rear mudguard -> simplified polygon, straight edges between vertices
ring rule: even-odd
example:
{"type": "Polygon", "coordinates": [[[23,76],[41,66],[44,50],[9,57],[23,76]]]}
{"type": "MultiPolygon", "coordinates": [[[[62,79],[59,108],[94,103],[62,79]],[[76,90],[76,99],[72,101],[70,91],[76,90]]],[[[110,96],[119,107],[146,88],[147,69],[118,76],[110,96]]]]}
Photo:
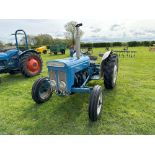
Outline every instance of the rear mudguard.
{"type": "Polygon", "coordinates": [[[102,58],[102,61],[108,58],[112,52],[113,51],[108,51],[105,53],[104,54],[102,58]]]}
{"type": "Polygon", "coordinates": [[[113,51],[108,51],[105,53],[104,54],[102,58],[100,69],[100,76],[103,77],[104,65],[104,61],[109,57],[112,52],[113,51]]]}
{"type": "Polygon", "coordinates": [[[33,53],[40,54],[38,52],[32,49],[28,49],[30,50],[27,50],[23,52],[19,53],[19,57],[20,57],[25,54],[31,52],[35,52],[33,53]]]}

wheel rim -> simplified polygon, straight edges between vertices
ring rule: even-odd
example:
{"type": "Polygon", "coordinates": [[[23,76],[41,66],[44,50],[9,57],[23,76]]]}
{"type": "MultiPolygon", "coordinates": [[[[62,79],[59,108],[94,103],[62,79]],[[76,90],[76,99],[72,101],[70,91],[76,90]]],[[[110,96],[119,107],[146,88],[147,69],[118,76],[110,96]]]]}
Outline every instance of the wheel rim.
{"type": "Polygon", "coordinates": [[[27,68],[29,72],[34,73],[34,74],[39,72],[40,70],[40,61],[36,58],[32,57],[28,59],[27,64],[27,68]]]}
{"type": "Polygon", "coordinates": [[[39,89],[39,94],[40,98],[44,100],[48,98],[49,97],[51,93],[51,89],[50,85],[48,81],[44,81],[41,85],[39,89]]]}
{"type": "Polygon", "coordinates": [[[117,75],[117,66],[115,64],[113,74],[113,83],[115,84],[116,83],[117,75]]]}
{"type": "Polygon", "coordinates": [[[102,92],[101,92],[98,99],[97,110],[97,115],[99,115],[101,111],[102,105],[102,92]]]}

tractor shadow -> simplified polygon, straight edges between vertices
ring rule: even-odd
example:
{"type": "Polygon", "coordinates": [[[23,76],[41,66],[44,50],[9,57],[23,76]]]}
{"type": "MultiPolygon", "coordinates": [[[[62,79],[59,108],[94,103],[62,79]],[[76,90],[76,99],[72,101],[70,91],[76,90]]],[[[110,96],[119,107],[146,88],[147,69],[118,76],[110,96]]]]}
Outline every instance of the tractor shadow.
{"type": "Polygon", "coordinates": [[[25,109],[24,110],[21,119],[25,119],[33,121],[34,120],[36,125],[27,127],[31,130],[29,134],[38,134],[42,135],[42,134],[46,135],[53,134],[71,134],[76,132],[75,129],[77,125],[77,123],[82,120],[81,119],[83,116],[83,112],[85,115],[86,119],[88,119],[87,113],[89,96],[88,94],[75,94],[68,96],[60,97],[54,94],[52,98],[47,102],[43,104],[39,105],[33,104],[25,109]]]}
{"type": "Polygon", "coordinates": [[[18,85],[22,89],[23,84],[27,84],[26,85],[30,83],[30,81],[31,81],[33,85],[33,83],[35,80],[36,79],[42,76],[41,75],[41,74],[37,76],[29,78],[24,77],[22,74],[19,73],[14,75],[4,74],[0,75],[0,87],[3,89],[0,91],[5,91],[5,89],[6,87],[11,88],[18,85]]]}
{"type": "Polygon", "coordinates": [[[20,82],[22,84],[26,82],[26,78],[24,77],[20,74],[12,75],[7,74],[4,74],[0,75],[0,86],[1,92],[5,91],[5,88],[10,88],[10,89],[16,85],[18,85],[19,84],[20,86],[20,82]]]}
{"type": "Polygon", "coordinates": [[[19,74],[12,75],[8,74],[4,74],[0,75],[1,83],[12,83],[16,81],[17,82],[25,81],[26,79],[22,74],[18,73],[19,74]]]}

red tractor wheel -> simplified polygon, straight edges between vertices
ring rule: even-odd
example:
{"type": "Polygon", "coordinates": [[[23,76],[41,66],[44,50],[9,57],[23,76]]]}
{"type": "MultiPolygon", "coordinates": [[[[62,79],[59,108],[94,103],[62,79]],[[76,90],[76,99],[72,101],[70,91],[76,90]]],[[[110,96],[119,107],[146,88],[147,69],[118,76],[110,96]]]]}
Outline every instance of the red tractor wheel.
{"type": "Polygon", "coordinates": [[[39,54],[37,54],[33,52],[29,52],[25,54],[21,57],[20,62],[21,71],[24,76],[28,77],[32,77],[37,75],[40,74],[41,70],[42,72],[42,60],[39,54]]]}

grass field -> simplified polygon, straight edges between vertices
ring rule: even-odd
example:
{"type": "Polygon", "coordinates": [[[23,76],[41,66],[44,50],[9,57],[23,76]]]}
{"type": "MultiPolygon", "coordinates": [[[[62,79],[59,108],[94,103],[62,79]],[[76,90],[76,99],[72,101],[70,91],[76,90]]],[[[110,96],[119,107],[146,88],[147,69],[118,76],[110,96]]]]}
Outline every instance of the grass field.
{"type": "MultiPolygon", "coordinates": [[[[15,75],[3,74],[0,75],[2,81],[0,84],[0,134],[72,134],[142,134],[155,134],[155,52],[148,52],[148,47],[135,47],[134,49],[138,51],[135,58],[119,58],[119,73],[117,83],[117,85],[114,90],[104,90],[104,105],[100,119],[94,123],[90,122],[88,118],[88,102],[89,94],[76,94],[71,96],[59,97],[54,94],[52,98],[46,103],[39,106],[35,104],[31,97],[31,88],[34,81],[41,76],[47,76],[46,60],[66,57],[70,54],[64,55],[42,55],[44,62],[44,69],[42,74],[36,77],[30,78],[29,79],[25,78],[20,74],[15,75]]],[[[103,80],[98,81],[91,81],[89,85],[99,84],[103,86],[103,80]]],[[[100,49],[95,49],[94,52],[97,56],[98,51],[105,51],[100,49]]]]}

